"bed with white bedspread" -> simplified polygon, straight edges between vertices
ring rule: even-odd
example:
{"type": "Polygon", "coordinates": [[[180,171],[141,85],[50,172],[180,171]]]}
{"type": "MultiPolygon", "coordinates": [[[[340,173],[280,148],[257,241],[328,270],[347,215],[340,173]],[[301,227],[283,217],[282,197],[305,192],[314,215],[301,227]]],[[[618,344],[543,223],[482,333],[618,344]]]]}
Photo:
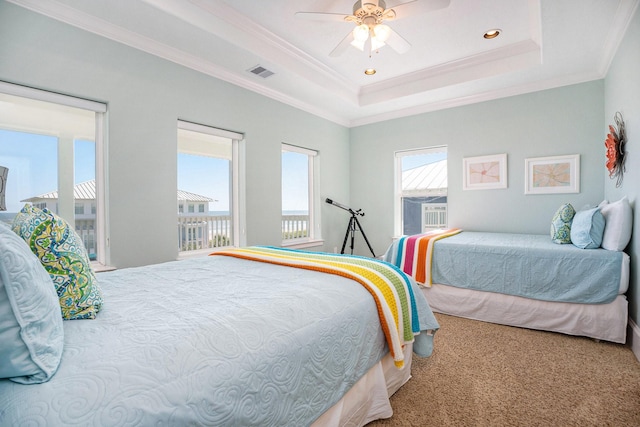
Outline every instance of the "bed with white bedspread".
{"type": "MultiPolygon", "coordinates": [[[[63,321],[64,344],[59,364],[44,383],[26,384],[0,378],[0,425],[28,426],[235,425],[249,426],[360,425],[393,415],[387,398],[410,378],[411,350],[424,357],[432,353],[432,335],[439,326],[415,282],[397,270],[407,286],[402,310],[390,314],[409,323],[413,338],[402,342],[401,354],[390,355],[389,338],[379,314],[386,309],[367,286],[328,265],[359,257],[329,255],[320,268],[300,268],[231,256],[213,256],[101,273],[97,276],[105,302],[95,319],[63,321]]],[[[384,262],[368,260],[366,267],[390,272],[384,262]]],[[[287,257],[294,252],[267,247],[273,257],[287,257]]],[[[12,272],[0,275],[0,289],[8,287],[12,272]]]]}

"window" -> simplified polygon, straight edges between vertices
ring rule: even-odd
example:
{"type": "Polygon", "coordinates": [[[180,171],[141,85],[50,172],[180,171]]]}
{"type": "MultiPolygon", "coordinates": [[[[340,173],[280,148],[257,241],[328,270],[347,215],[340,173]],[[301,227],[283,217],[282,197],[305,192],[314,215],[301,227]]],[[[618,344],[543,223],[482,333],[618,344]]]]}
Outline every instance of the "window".
{"type": "Polygon", "coordinates": [[[7,187],[7,212],[0,213],[0,219],[9,222],[27,202],[41,209],[47,208],[65,219],[79,234],[92,260],[107,264],[105,219],[102,143],[106,106],[99,103],[0,82],[0,108],[2,112],[2,124],[0,128],[0,164],[9,168],[7,187]],[[92,214],[86,214],[85,207],[93,202],[92,214]]]}
{"type": "Polygon", "coordinates": [[[211,248],[231,246],[238,246],[242,243],[239,211],[242,198],[239,184],[242,134],[240,134],[184,121],[178,121],[177,186],[178,246],[182,256],[188,253],[210,252],[211,248]]]}
{"type": "Polygon", "coordinates": [[[316,188],[318,170],[317,163],[318,153],[316,151],[287,144],[282,144],[282,235],[283,245],[294,245],[311,241],[320,240],[318,203],[315,203],[315,194],[319,194],[316,188]]]}
{"type": "Polygon", "coordinates": [[[395,186],[395,201],[394,205],[395,231],[396,235],[406,235],[422,233],[429,230],[447,227],[447,155],[446,146],[395,152],[395,169],[396,173],[395,186]]]}

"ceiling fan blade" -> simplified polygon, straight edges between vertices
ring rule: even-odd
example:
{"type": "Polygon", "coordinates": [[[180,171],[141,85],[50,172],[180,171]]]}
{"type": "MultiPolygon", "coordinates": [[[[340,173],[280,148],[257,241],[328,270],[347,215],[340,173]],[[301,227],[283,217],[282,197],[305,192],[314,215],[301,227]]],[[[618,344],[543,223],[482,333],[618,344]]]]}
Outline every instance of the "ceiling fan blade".
{"type": "Polygon", "coordinates": [[[296,12],[295,14],[296,18],[308,20],[338,22],[346,22],[346,18],[351,15],[331,13],[317,12],[296,12]]]}
{"type": "Polygon", "coordinates": [[[414,16],[445,8],[449,6],[451,0],[415,0],[392,7],[387,8],[392,9],[395,13],[395,20],[412,16],[414,16]]]}
{"type": "Polygon", "coordinates": [[[405,39],[392,29],[391,29],[389,38],[384,42],[389,46],[395,51],[400,54],[406,53],[411,48],[411,44],[405,39]]]}
{"type": "Polygon", "coordinates": [[[329,55],[331,57],[337,57],[342,55],[351,45],[351,41],[353,40],[353,36],[351,32],[349,32],[345,37],[333,50],[329,55]]]}

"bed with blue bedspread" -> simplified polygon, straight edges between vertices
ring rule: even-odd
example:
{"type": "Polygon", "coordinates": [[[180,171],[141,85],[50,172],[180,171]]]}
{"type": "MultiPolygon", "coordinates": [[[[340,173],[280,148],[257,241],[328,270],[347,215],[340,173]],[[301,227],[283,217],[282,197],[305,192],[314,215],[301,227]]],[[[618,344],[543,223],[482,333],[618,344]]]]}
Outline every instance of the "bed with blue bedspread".
{"type": "Polygon", "coordinates": [[[620,343],[625,343],[628,312],[625,294],[629,281],[629,257],[625,252],[602,249],[582,249],[570,244],[556,244],[546,235],[479,232],[452,229],[411,236],[404,236],[390,246],[383,258],[412,275],[419,281],[432,309],[437,312],[502,324],[590,337],[620,343]]]}
{"type": "Polygon", "coordinates": [[[95,319],[63,321],[64,345],[59,365],[44,383],[24,384],[7,379],[0,380],[0,425],[21,426],[110,426],[155,425],[266,426],[363,425],[372,420],[393,415],[387,398],[410,378],[411,350],[422,357],[432,352],[432,336],[439,326],[421,292],[413,280],[382,262],[349,256],[301,253],[273,248],[253,248],[258,260],[233,251],[217,255],[97,274],[104,302],[95,319]],[[382,274],[388,283],[374,289],[373,283],[382,274]],[[385,306],[385,299],[391,298],[396,302],[385,306]],[[399,352],[389,349],[399,343],[399,352]]]}

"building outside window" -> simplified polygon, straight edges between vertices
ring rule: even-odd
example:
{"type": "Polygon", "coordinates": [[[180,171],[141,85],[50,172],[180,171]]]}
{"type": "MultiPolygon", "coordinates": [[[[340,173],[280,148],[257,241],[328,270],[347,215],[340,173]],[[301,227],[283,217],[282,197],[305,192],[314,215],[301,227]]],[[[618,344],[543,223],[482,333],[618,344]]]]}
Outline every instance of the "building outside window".
{"type": "Polygon", "coordinates": [[[429,230],[447,228],[448,207],[447,202],[447,154],[446,147],[435,147],[395,152],[395,192],[394,211],[395,231],[396,235],[407,235],[424,233],[429,230]]]}
{"type": "Polygon", "coordinates": [[[315,199],[317,193],[318,155],[317,151],[288,144],[282,144],[282,235],[283,245],[293,245],[320,239],[318,204],[315,199]]]}

